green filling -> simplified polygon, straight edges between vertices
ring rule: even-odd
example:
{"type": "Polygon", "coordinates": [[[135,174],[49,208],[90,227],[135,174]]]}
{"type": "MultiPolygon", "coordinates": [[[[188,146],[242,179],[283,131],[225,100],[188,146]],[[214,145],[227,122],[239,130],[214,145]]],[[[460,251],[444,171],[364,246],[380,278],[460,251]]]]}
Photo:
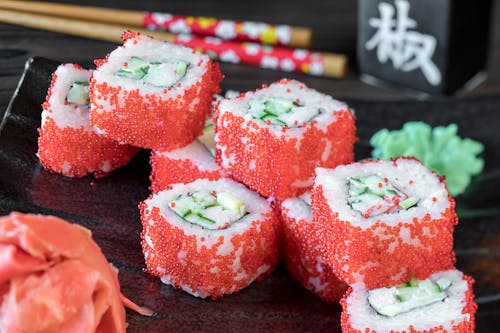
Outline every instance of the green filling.
{"type": "Polygon", "coordinates": [[[418,203],[419,199],[419,198],[412,196],[414,197],[409,197],[408,199],[404,200],[399,203],[399,206],[406,210],[414,206],[418,203]]]}
{"type": "Polygon", "coordinates": [[[369,291],[368,301],[372,307],[378,313],[385,316],[392,317],[402,313],[409,312],[415,309],[422,307],[441,301],[447,297],[446,291],[451,285],[451,281],[445,278],[441,278],[436,283],[428,279],[424,280],[419,280],[413,279],[409,282],[393,288],[381,288],[369,291]]]}
{"type": "Polygon", "coordinates": [[[175,63],[150,62],[138,57],[131,57],[127,63],[115,73],[116,75],[144,81],[144,83],[160,87],[168,87],[173,86],[176,84],[186,75],[189,64],[182,60],[175,63]]]}
{"type": "Polygon", "coordinates": [[[213,225],[217,224],[220,214],[227,214],[232,221],[233,222],[243,217],[246,213],[245,206],[243,202],[231,194],[226,192],[221,192],[215,195],[205,191],[198,191],[185,194],[179,196],[169,204],[169,207],[180,217],[186,221],[197,224],[202,226],[213,225]]]}
{"type": "Polygon", "coordinates": [[[89,104],[90,101],[89,96],[89,87],[88,89],[89,84],[88,81],[75,81],[71,86],[66,97],[66,100],[70,103],[80,105],[85,105],[89,104]]]}
{"type": "Polygon", "coordinates": [[[210,117],[206,120],[205,125],[202,134],[196,139],[203,144],[211,154],[213,156],[215,156],[215,125],[210,117]]]}
{"type": "Polygon", "coordinates": [[[307,108],[291,100],[283,98],[268,98],[270,99],[255,100],[249,101],[249,109],[248,111],[254,119],[259,119],[265,122],[275,125],[292,127],[301,125],[315,118],[319,113],[319,109],[313,114],[308,117],[306,113],[307,108]]]}
{"type": "Polygon", "coordinates": [[[402,208],[406,210],[414,206],[418,203],[419,199],[415,197],[406,198],[406,195],[392,186],[388,179],[383,179],[376,175],[371,175],[359,178],[348,177],[348,205],[353,209],[359,212],[365,217],[369,217],[392,212],[397,212],[402,208]]]}
{"type": "Polygon", "coordinates": [[[451,195],[456,196],[464,192],[471,181],[471,177],[480,174],[484,167],[484,160],[476,156],[483,152],[484,146],[479,142],[468,138],[462,139],[457,134],[458,128],[456,124],[451,124],[446,127],[439,126],[434,128],[423,122],[407,122],[401,130],[390,131],[386,129],[379,130],[369,141],[373,147],[372,156],[376,158],[387,159],[400,156],[413,156],[419,159],[425,166],[441,175],[446,177],[446,183],[451,195]]]}

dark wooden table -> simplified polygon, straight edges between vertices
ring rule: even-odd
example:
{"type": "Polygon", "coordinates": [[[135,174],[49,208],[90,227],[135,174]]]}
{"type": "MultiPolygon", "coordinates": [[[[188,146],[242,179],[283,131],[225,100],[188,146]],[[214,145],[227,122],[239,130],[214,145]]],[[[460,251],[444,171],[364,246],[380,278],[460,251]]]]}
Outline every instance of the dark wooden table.
{"type": "MultiPolygon", "coordinates": [[[[348,55],[351,63],[347,77],[341,80],[322,78],[264,70],[242,65],[222,64],[222,71],[227,75],[222,84],[222,89],[248,90],[284,77],[293,77],[319,90],[330,94],[339,99],[373,101],[416,100],[417,96],[411,93],[388,88],[372,86],[359,81],[356,69],[355,49],[356,37],[356,0],[337,0],[333,1],[313,0],[298,2],[281,0],[273,1],[266,0],[238,1],[212,0],[177,1],[125,1],[111,0],[105,1],[91,0],[84,3],[88,5],[118,7],[125,9],[166,11],[183,14],[224,17],[235,19],[255,20],[313,27],[315,31],[314,48],[319,50],[344,53],[348,55]]],[[[94,59],[102,57],[114,48],[114,44],[19,27],[0,23],[0,118],[6,108],[20,78],[26,60],[33,56],[41,56],[61,62],[71,62],[91,66],[94,59]]],[[[229,316],[213,319],[222,322],[227,319],[241,318],[242,331],[252,331],[252,326],[258,320],[260,329],[273,329],[276,320],[280,320],[282,331],[306,331],[310,328],[301,320],[300,307],[296,304],[291,307],[279,307],[287,301],[286,288],[292,284],[282,271],[271,283],[281,289],[274,295],[260,295],[257,289],[252,295],[260,296],[260,300],[276,305],[275,312],[267,314],[263,313],[256,317],[255,313],[231,313],[231,307],[238,302],[231,298],[217,306],[229,316]]],[[[500,18],[500,6],[495,4],[492,24],[490,49],[486,80],[473,90],[460,92],[454,96],[431,98],[451,103],[466,102],[484,97],[500,96],[500,18]]],[[[177,307],[186,313],[179,316],[187,316],[191,306],[202,304],[198,300],[178,296],[177,292],[163,288],[161,295],[168,306],[177,307]]],[[[486,320],[498,326],[499,299],[486,305],[482,313],[483,331],[494,332],[499,330],[484,329],[486,320]]],[[[329,310],[318,306],[314,306],[308,310],[312,317],[324,318],[329,310]]],[[[338,325],[338,319],[315,326],[326,331],[333,325],[338,325]]],[[[198,314],[193,313],[193,322],[199,324],[199,330],[206,330],[198,314]]],[[[313,296],[304,291],[303,296],[306,304],[314,304],[313,296]]],[[[229,325],[220,327],[232,331],[238,331],[238,323],[229,325]]],[[[178,320],[176,312],[166,315],[165,320],[178,320]]],[[[243,295],[243,301],[250,305],[254,301],[243,295]]],[[[154,327],[156,331],[161,332],[160,321],[154,327]]],[[[80,4],[83,2],[73,0],[61,2],[80,4]]],[[[142,320],[136,317],[133,322],[137,325],[142,320]]],[[[155,279],[149,279],[151,285],[155,279]]]]}

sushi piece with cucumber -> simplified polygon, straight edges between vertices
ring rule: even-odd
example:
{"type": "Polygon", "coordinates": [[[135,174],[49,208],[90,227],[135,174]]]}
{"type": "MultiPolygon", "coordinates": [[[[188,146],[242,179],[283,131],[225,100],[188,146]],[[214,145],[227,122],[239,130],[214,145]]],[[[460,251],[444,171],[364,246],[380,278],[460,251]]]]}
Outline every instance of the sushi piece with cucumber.
{"type": "MultiPolygon", "coordinates": [[[[187,146],[170,151],[152,151],[150,159],[151,169],[150,179],[151,183],[150,189],[155,192],[166,189],[171,185],[177,183],[188,183],[203,178],[213,180],[222,177],[223,173],[215,162],[215,142],[214,138],[215,134],[215,125],[213,119],[213,113],[206,119],[202,134],[187,146]]],[[[226,97],[238,95],[236,91],[229,90],[224,93],[226,97]]],[[[219,100],[224,98],[223,96],[216,94],[214,99],[219,100]]]]}
{"type": "Polygon", "coordinates": [[[281,204],[281,228],[282,248],[281,255],[290,274],[306,288],[319,297],[328,302],[338,302],[347,290],[347,285],[337,277],[329,265],[323,260],[321,252],[321,246],[315,236],[315,227],[312,220],[312,212],[310,192],[307,192],[298,197],[286,199],[281,204]]]}
{"type": "Polygon", "coordinates": [[[423,332],[472,333],[475,329],[475,314],[477,307],[474,301],[473,286],[473,279],[457,270],[453,269],[434,273],[426,279],[420,280],[413,278],[402,284],[393,286],[386,286],[374,289],[367,289],[361,285],[353,285],[341,302],[343,309],[341,317],[342,333],[362,333],[367,332],[374,333],[423,332]]]}
{"type": "Polygon", "coordinates": [[[299,195],[312,187],[315,166],[331,167],[353,162],[353,145],[356,140],[355,133],[354,115],[347,105],[335,100],[331,97],[314,90],[295,80],[284,79],[254,91],[250,91],[233,98],[222,100],[216,105],[216,160],[223,170],[239,181],[267,197],[274,197],[280,200],[299,195]]]}
{"type": "Polygon", "coordinates": [[[142,225],[142,245],[148,273],[161,278],[162,282],[183,290],[195,296],[203,298],[210,297],[214,299],[237,292],[250,284],[255,280],[267,276],[277,264],[279,258],[278,241],[279,221],[269,202],[244,186],[229,179],[210,180],[200,179],[187,184],[174,184],[171,188],[152,195],[140,205],[142,225]]]}
{"type": "Polygon", "coordinates": [[[172,150],[187,145],[202,133],[205,120],[210,111],[214,93],[219,92],[219,83],[222,78],[218,64],[212,61],[209,56],[196,52],[189,48],[172,44],[136,33],[127,32],[123,34],[124,44],[112,52],[103,60],[96,61],[97,67],[90,80],[91,102],[91,124],[103,134],[115,140],[139,147],[162,151],[172,150]]]}
{"type": "Polygon", "coordinates": [[[111,171],[128,163],[139,150],[134,147],[120,143],[100,135],[90,126],[89,117],[89,78],[92,72],[74,64],[61,64],[53,74],[51,85],[47,93],[46,100],[42,106],[41,125],[39,129],[38,148],[38,157],[45,169],[70,177],[79,178],[92,173],[97,178],[106,176],[111,171]]]}
{"type": "Polygon", "coordinates": [[[456,261],[453,252],[453,230],[458,221],[455,211],[455,202],[448,192],[444,180],[413,158],[399,158],[388,161],[378,160],[370,160],[343,166],[332,169],[318,168],[312,195],[314,222],[324,250],[324,257],[341,279],[350,285],[361,282],[369,289],[398,284],[413,278],[424,278],[436,271],[450,269],[456,261]]]}

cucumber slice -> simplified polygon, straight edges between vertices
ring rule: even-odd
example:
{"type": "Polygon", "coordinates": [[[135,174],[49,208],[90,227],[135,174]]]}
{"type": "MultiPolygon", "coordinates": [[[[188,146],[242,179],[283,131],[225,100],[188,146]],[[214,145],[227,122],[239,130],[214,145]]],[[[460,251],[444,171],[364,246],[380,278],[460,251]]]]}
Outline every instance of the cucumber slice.
{"type": "Polygon", "coordinates": [[[280,115],[287,113],[291,111],[294,105],[293,101],[281,98],[274,98],[264,101],[264,103],[267,112],[274,114],[279,116],[280,115]]]}
{"type": "Polygon", "coordinates": [[[417,290],[419,288],[415,287],[398,287],[396,297],[397,297],[399,301],[404,302],[410,300],[413,296],[413,295],[417,290]]]}
{"type": "Polygon", "coordinates": [[[364,193],[368,190],[368,186],[365,185],[360,179],[352,177],[348,177],[349,185],[349,195],[352,196],[360,195],[364,193]]]}
{"type": "Polygon", "coordinates": [[[286,123],[282,121],[275,116],[271,115],[268,115],[264,117],[263,116],[262,120],[265,121],[269,120],[271,124],[285,126],[286,124],[286,123]]]}
{"type": "Polygon", "coordinates": [[[188,63],[184,61],[179,61],[177,64],[176,69],[176,73],[179,75],[183,76],[187,73],[188,63]]]}
{"type": "Polygon", "coordinates": [[[388,305],[376,310],[379,314],[389,317],[393,317],[401,313],[402,311],[401,307],[398,305],[394,304],[392,305],[388,305]]]}
{"type": "Polygon", "coordinates": [[[124,70],[134,71],[142,69],[146,69],[150,64],[149,62],[144,60],[141,58],[133,56],[133,57],[129,58],[131,59],[127,62],[127,66],[125,66],[124,70]]]}
{"type": "Polygon", "coordinates": [[[132,71],[128,71],[121,69],[116,72],[116,75],[124,77],[126,77],[134,79],[142,79],[147,73],[147,71],[145,70],[132,71]]]}
{"type": "Polygon", "coordinates": [[[217,196],[207,191],[202,190],[180,195],[169,204],[169,208],[173,210],[177,215],[186,221],[205,227],[217,229],[225,228],[245,215],[246,211],[243,202],[229,193],[221,192],[217,196]]]}
{"type": "Polygon", "coordinates": [[[202,133],[197,139],[200,142],[208,149],[212,156],[215,156],[215,124],[209,119],[205,122],[205,126],[202,133]]]}
{"type": "Polygon", "coordinates": [[[190,213],[183,218],[186,220],[186,221],[200,225],[207,224],[214,224],[217,223],[213,220],[205,217],[200,214],[190,213]]]}
{"type": "Polygon", "coordinates": [[[410,286],[415,287],[419,285],[419,280],[415,278],[411,278],[409,282],[408,283],[410,286]]]}
{"type": "Polygon", "coordinates": [[[226,209],[234,212],[243,216],[246,212],[244,202],[243,202],[231,194],[226,192],[222,192],[217,194],[217,203],[221,206],[226,209]]]}
{"type": "Polygon", "coordinates": [[[348,198],[347,202],[353,209],[358,211],[365,217],[369,217],[387,213],[397,212],[402,209],[407,209],[417,204],[419,199],[415,197],[403,200],[402,199],[407,197],[405,194],[399,191],[389,182],[387,178],[383,178],[377,175],[370,175],[358,178],[352,177],[347,178],[348,184],[348,198]]]}
{"type": "Polygon", "coordinates": [[[251,100],[249,103],[249,111],[248,111],[252,116],[253,118],[260,119],[269,114],[266,112],[266,108],[263,102],[261,101],[255,100],[251,100]]]}
{"type": "Polygon", "coordinates": [[[151,64],[146,74],[143,79],[144,83],[153,85],[159,87],[169,87],[177,83],[182,76],[175,74],[175,65],[171,63],[161,63],[159,64],[151,64]]]}
{"type": "Polygon", "coordinates": [[[441,290],[438,284],[429,280],[423,280],[422,282],[421,280],[418,286],[418,289],[422,290],[424,293],[429,294],[436,294],[441,292],[441,290]]]}
{"type": "Polygon", "coordinates": [[[414,309],[426,306],[442,300],[446,298],[447,294],[441,289],[440,284],[447,289],[452,283],[447,279],[443,279],[438,282],[434,282],[428,279],[424,280],[412,279],[408,283],[402,284],[396,287],[388,288],[380,288],[368,291],[368,300],[371,307],[381,315],[392,317],[402,313],[409,312],[414,309]]]}
{"type": "Polygon", "coordinates": [[[89,93],[88,82],[86,81],[75,81],[72,85],[67,94],[66,99],[69,103],[80,105],[85,105],[89,104],[90,100],[89,97],[89,93]]]}
{"type": "Polygon", "coordinates": [[[150,63],[138,57],[132,57],[128,60],[127,64],[117,71],[116,75],[120,76],[127,77],[134,79],[142,79],[148,72],[149,67],[150,63]]]}
{"type": "Polygon", "coordinates": [[[215,205],[217,202],[217,198],[210,193],[205,191],[197,191],[192,194],[192,197],[195,203],[196,203],[202,208],[206,208],[206,207],[215,205]]]}
{"type": "Polygon", "coordinates": [[[189,212],[190,214],[193,204],[192,199],[187,196],[181,196],[177,198],[177,199],[170,203],[170,208],[175,212],[181,217],[185,217],[189,212]]]}
{"type": "Polygon", "coordinates": [[[303,122],[301,117],[293,117],[294,113],[292,113],[294,108],[301,107],[295,104],[292,100],[281,98],[267,98],[269,99],[255,100],[251,100],[249,103],[249,109],[248,111],[253,118],[265,121],[270,121],[270,124],[284,126],[293,126],[297,125],[296,122],[300,123],[303,122]]]}
{"type": "Polygon", "coordinates": [[[451,285],[451,281],[449,279],[445,278],[442,278],[437,281],[436,282],[436,283],[439,287],[441,291],[444,291],[448,289],[451,285]]]}
{"type": "Polygon", "coordinates": [[[78,81],[80,80],[76,81],[73,83],[81,86],[89,86],[89,82],[87,81],[78,81]]]}
{"type": "Polygon", "coordinates": [[[399,205],[401,207],[406,210],[414,206],[419,202],[419,198],[414,196],[408,198],[407,199],[400,202],[399,205]]]}
{"type": "Polygon", "coordinates": [[[150,62],[138,57],[131,57],[125,66],[119,69],[116,73],[116,75],[130,78],[138,80],[143,79],[144,83],[160,87],[169,87],[175,85],[186,73],[190,63],[183,61],[179,61],[176,63],[150,62]]]}

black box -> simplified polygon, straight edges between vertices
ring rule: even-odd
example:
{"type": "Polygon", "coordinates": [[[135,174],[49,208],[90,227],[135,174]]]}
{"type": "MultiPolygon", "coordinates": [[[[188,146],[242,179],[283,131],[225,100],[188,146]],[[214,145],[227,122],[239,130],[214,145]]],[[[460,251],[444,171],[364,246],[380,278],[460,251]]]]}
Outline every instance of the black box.
{"type": "Polygon", "coordinates": [[[392,83],[430,93],[449,94],[456,90],[478,73],[485,68],[489,37],[489,31],[492,0],[358,0],[358,42],[357,49],[358,63],[361,73],[392,83]]]}

